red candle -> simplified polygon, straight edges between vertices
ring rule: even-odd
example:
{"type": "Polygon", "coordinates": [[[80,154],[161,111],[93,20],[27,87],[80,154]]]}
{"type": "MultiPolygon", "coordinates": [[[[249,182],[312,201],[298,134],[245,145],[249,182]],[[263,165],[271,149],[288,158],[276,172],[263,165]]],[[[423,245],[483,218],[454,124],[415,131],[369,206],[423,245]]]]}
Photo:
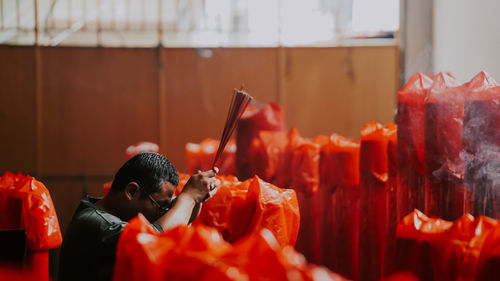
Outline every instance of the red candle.
{"type": "Polygon", "coordinates": [[[415,208],[424,210],[425,194],[424,140],[424,100],[433,82],[432,78],[420,72],[411,76],[409,80],[398,93],[398,106],[396,120],[398,128],[398,162],[400,163],[398,171],[399,176],[398,181],[399,187],[397,196],[398,200],[397,212],[397,220],[399,221],[415,208]]]}
{"type": "Polygon", "coordinates": [[[271,103],[260,109],[250,104],[239,121],[236,129],[237,133],[236,142],[237,146],[236,159],[236,163],[238,171],[238,177],[240,180],[244,180],[250,177],[250,167],[249,150],[253,138],[258,136],[259,131],[265,130],[270,131],[283,131],[286,129],[284,112],[280,105],[275,103],[271,103]]]}
{"type": "Polygon", "coordinates": [[[429,91],[425,104],[425,157],[426,191],[426,214],[443,218],[449,220],[455,220],[464,213],[454,209],[457,206],[463,205],[463,197],[455,197],[455,190],[464,189],[463,182],[463,169],[464,163],[460,156],[462,149],[462,130],[464,101],[467,84],[461,85],[452,77],[445,74],[441,73],[435,76],[433,85],[429,91]]]}
{"type": "Polygon", "coordinates": [[[379,280],[383,277],[383,273],[385,265],[385,260],[387,229],[387,204],[388,158],[387,149],[390,135],[396,130],[396,125],[390,123],[384,126],[375,122],[370,122],[364,126],[361,132],[360,171],[360,205],[359,250],[359,280],[379,280]]]}
{"type": "Polygon", "coordinates": [[[320,169],[320,190],[324,208],[321,235],[321,264],[329,267],[332,271],[337,272],[350,279],[357,280],[358,270],[359,203],[359,160],[360,146],[359,141],[347,139],[337,134],[334,134],[329,137],[329,141],[321,146],[320,169]]]}
{"type": "Polygon", "coordinates": [[[494,198],[499,196],[498,189],[500,182],[498,175],[500,164],[500,133],[498,129],[500,122],[500,88],[496,82],[485,72],[481,72],[472,79],[466,95],[464,123],[463,130],[463,144],[465,160],[465,180],[467,187],[467,192],[465,193],[467,206],[473,210],[474,215],[485,215],[500,219],[500,201],[494,198]]]}

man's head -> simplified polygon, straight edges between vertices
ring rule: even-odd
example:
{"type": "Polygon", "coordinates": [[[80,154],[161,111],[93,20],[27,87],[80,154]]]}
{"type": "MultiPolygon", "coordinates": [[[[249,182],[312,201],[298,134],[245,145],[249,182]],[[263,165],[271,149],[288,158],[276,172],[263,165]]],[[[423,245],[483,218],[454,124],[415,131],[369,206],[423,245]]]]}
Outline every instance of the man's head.
{"type": "Polygon", "coordinates": [[[130,159],[119,169],[114,178],[110,191],[110,195],[115,197],[120,210],[120,217],[126,221],[136,216],[140,211],[148,220],[153,221],[159,218],[167,207],[170,207],[173,195],[178,185],[179,179],[176,169],[168,159],[159,154],[150,152],[138,154],[130,159]]]}

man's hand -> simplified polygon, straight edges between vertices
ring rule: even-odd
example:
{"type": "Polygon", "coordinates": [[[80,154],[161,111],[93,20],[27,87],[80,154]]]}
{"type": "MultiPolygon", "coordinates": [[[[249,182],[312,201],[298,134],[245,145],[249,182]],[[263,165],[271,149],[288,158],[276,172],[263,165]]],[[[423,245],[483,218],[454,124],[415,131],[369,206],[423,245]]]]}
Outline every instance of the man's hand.
{"type": "Polygon", "coordinates": [[[215,175],[219,172],[218,167],[213,169],[205,172],[197,171],[197,173],[190,177],[190,178],[184,187],[181,193],[192,198],[195,202],[197,204],[204,202],[213,196],[217,192],[217,188],[220,184],[220,181],[215,178],[215,175]]]}
{"type": "Polygon", "coordinates": [[[220,184],[220,181],[215,178],[215,174],[219,171],[217,167],[212,170],[203,172],[199,171],[188,180],[181,193],[176,198],[175,203],[171,209],[156,221],[161,224],[164,231],[171,229],[179,225],[186,225],[190,223],[199,215],[201,208],[201,203],[209,199],[217,192],[217,188],[220,184]]]}

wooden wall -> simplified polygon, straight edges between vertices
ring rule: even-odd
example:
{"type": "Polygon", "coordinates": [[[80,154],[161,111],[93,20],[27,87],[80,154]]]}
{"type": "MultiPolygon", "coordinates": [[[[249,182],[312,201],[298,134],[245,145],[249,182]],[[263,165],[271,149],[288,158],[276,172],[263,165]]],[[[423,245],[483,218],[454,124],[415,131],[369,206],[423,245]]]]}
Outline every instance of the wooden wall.
{"type": "Polygon", "coordinates": [[[377,47],[291,48],[224,48],[210,49],[211,57],[202,57],[196,49],[184,48],[164,49],[87,48],[59,47],[55,48],[13,47],[0,47],[0,173],[7,171],[30,173],[41,179],[51,191],[63,230],[67,225],[82,194],[102,195],[102,183],[109,180],[124,160],[124,151],[127,146],[139,141],[150,141],[159,143],[163,152],[181,170],[185,170],[184,147],[185,142],[198,142],[207,137],[218,138],[222,130],[233,88],[245,84],[247,91],[261,102],[278,101],[284,106],[289,127],[296,126],[303,135],[308,137],[336,132],[351,137],[357,137],[363,124],[372,120],[392,122],[399,79],[399,55],[397,46],[377,47]]]}

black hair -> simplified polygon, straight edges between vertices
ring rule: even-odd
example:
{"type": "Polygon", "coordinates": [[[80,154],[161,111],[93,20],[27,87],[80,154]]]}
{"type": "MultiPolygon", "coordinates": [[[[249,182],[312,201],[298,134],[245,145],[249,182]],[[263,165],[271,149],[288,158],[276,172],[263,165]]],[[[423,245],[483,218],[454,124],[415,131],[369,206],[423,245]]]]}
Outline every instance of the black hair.
{"type": "Polygon", "coordinates": [[[165,157],[158,153],[146,152],[137,155],[128,160],[118,171],[115,176],[111,187],[111,191],[120,191],[124,189],[128,183],[135,182],[148,194],[152,194],[160,191],[163,181],[167,181],[176,186],[179,184],[179,176],[173,164],[165,157]]]}

